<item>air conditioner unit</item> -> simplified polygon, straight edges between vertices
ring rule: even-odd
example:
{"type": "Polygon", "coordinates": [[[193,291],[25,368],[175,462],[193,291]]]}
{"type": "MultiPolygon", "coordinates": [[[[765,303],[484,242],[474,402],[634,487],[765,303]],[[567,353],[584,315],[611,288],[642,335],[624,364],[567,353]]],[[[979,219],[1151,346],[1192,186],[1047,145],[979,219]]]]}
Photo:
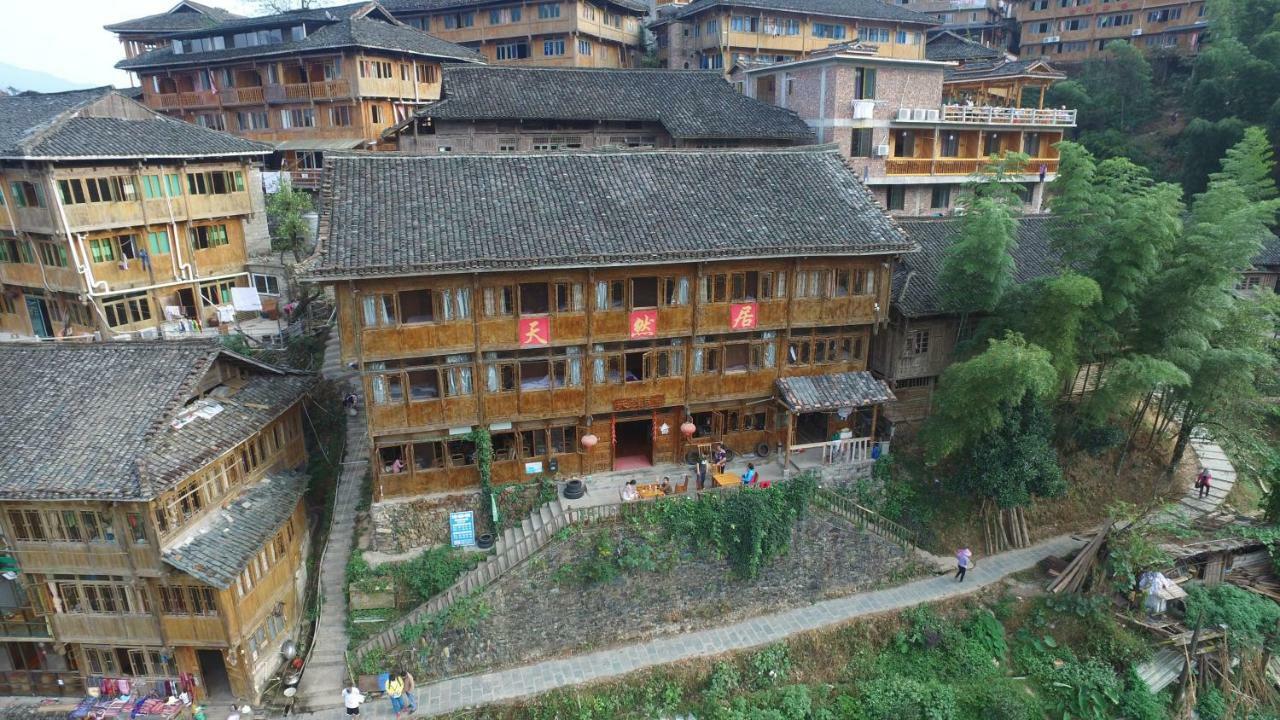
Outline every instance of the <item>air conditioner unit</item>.
{"type": "Polygon", "coordinates": [[[1143,34],[1143,30],[1140,28],[1136,28],[1131,31],[1131,36],[1140,36],[1143,34]]]}
{"type": "Polygon", "coordinates": [[[919,121],[924,122],[927,118],[927,109],[921,108],[914,108],[912,111],[912,121],[919,121]]]}
{"type": "Polygon", "coordinates": [[[1060,42],[1060,36],[1046,36],[1040,41],[1044,44],[1055,44],[1060,42]]]}
{"type": "Polygon", "coordinates": [[[933,122],[938,121],[940,116],[940,111],[937,109],[926,109],[926,120],[933,122]]]}
{"type": "Polygon", "coordinates": [[[910,121],[912,118],[912,108],[898,108],[896,119],[899,121],[910,121]]]}
{"type": "Polygon", "coordinates": [[[881,144],[875,146],[874,151],[874,155],[877,157],[885,157],[889,155],[889,144],[881,144]]]}

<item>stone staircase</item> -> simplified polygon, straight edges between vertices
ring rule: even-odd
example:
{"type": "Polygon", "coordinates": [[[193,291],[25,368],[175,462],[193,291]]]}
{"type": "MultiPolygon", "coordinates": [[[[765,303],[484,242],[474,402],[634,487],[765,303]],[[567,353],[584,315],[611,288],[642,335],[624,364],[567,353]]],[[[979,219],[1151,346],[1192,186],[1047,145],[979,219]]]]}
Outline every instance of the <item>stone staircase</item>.
{"type": "Polygon", "coordinates": [[[921,548],[916,544],[916,536],[914,532],[826,488],[819,488],[813,498],[814,505],[849,522],[860,529],[870,532],[898,545],[925,565],[939,572],[948,572],[954,569],[954,563],[952,559],[936,555],[921,548]]]}
{"type": "MultiPolygon", "coordinates": [[[[313,711],[334,708],[341,705],[340,693],[348,678],[346,652],[349,640],[346,631],[347,608],[345,574],[353,543],[356,511],[362,482],[368,467],[368,448],[365,416],[362,408],[358,408],[356,416],[348,416],[345,450],[331,517],[328,537],[319,565],[320,616],[295,701],[295,708],[301,711],[313,711]]],[[[338,361],[338,336],[335,330],[327,340],[322,376],[339,382],[355,375],[338,361]]]]}
{"type": "Polygon", "coordinates": [[[579,511],[567,511],[558,498],[537,508],[517,526],[507,527],[495,543],[493,551],[484,561],[458,579],[453,586],[433,597],[354,649],[354,655],[358,657],[378,649],[389,650],[398,645],[401,630],[407,626],[424,620],[451,607],[455,602],[489,585],[511,569],[522,563],[547,544],[558,532],[578,519],[579,511]]]}

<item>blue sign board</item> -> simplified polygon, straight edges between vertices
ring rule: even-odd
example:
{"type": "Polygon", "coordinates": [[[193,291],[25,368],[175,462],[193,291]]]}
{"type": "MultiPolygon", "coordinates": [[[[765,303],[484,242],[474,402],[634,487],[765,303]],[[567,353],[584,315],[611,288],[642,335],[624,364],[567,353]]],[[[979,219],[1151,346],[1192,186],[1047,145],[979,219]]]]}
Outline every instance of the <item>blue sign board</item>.
{"type": "Polygon", "coordinates": [[[450,513],[449,519],[451,542],[453,547],[475,545],[475,527],[473,511],[450,513]]]}

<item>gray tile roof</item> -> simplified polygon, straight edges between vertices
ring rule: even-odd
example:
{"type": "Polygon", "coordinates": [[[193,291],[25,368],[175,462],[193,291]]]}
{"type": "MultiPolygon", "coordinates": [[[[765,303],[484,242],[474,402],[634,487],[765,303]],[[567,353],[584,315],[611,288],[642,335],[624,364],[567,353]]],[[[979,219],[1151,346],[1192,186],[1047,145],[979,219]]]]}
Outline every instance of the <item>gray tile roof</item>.
{"type": "MultiPolygon", "coordinates": [[[[464,8],[477,8],[504,3],[509,3],[511,0],[383,0],[382,5],[394,14],[414,14],[464,8]]],[[[649,10],[648,3],[637,0],[604,0],[605,3],[630,11],[635,14],[647,14],[649,10]]]]}
{"type": "Polygon", "coordinates": [[[952,82],[1012,77],[1025,75],[1053,79],[1065,79],[1066,75],[1054,69],[1047,63],[1039,59],[1032,60],[1008,60],[972,61],[959,68],[948,68],[945,72],[945,81],[952,82]]]}
{"type": "MultiPolygon", "coordinates": [[[[312,31],[305,39],[276,44],[175,55],[170,48],[162,48],[117,63],[116,68],[141,71],[184,66],[203,66],[252,58],[324,52],[347,48],[379,50],[451,61],[482,62],[484,57],[474,50],[446,41],[405,25],[366,17],[345,17],[312,31]]],[[[228,30],[228,24],[222,24],[217,30],[228,30]]]]}
{"type": "MultiPolygon", "coordinates": [[[[920,252],[903,256],[894,270],[891,308],[908,317],[919,317],[941,314],[938,280],[945,254],[959,229],[959,220],[955,218],[938,219],[900,219],[900,223],[910,238],[920,245],[920,252]]],[[[1058,258],[1051,248],[1049,231],[1050,215],[1026,215],[1019,219],[1016,247],[1013,252],[1015,265],[1014,280],[1019,283],[1057,274],[1059,270],[1058,258]]]]}
{"type": "Polygon", "coordinates": [[[1280,266],[1280,238],[1273,234],[1268,237],[1258,255],[1252,260],[1252,264],[1256,267],[1269,266],[1280,266]]]}
{"type": "Polygon", "coordinates": [[[443,99],[420,110],[418,115],[446,120],[486,120],[499,119],[647,121],[661,123],[673,137],[684,139],[699,138],[742,138],[813,142],[813,132],[795,113],[745,96],[733,89],[718,72],[671,70],[525,68],[497,66],[447,66],[443,78],[443,99]]]}
{"type": "Polygon", "coordinates": [[[212,27],[224,21],[242,17],[224,9],[185,0],[164,13],[155,14],[111,24],[103,28],[109,31],[123,33],[156,33],[160,34],[212,27]]]}
{"type": "Polygon", "coordinates": [[[136,105],[149,117],[145,120],[101,116],[103,111],[93,107],[115,92],[111,87],[61,93],[0,96],[0,158],[69,159],[139,159],[144,158],[261,155],[272,151],[268,146],[160,115],[123,96],[117,101],[136,105]]]}
{"type": "Polygon", "coordinates": [[[926,56],[928,60],[937,61],[965,61],[984,60],[993,61],[1004,57],[1004,53],[997,49],[986,46],[948,30],[931,35],[927,42],[926,49],[926,56]]]}
{"type": "Polygon", "coordinates": [[[898,5],[874,0],[696,0],[671,15],[672,19],[684,18],[712,7],[745,8],[754,10],[795,12],[818,16],[903,22],[924,25],[940,25],[940,21],[932,16],[910,10],[898,5]]]}
{"type": "Polygon", "coordinates": [[[408,275],[435,272],[650,263],[779,256],[880,254],[910,251],[913,246],[830,145],[791,149],[695,151],[606,151],[527,154],[402,156],[385,153],[327,157],[325,197],[318,251],[305,264],[311,278],[408,275]]]}
{"type": "Polygon", "coordinates": [[[895,401],[895,397],[887,385],[867,371],[855,371],[820,375],[785,377],[776,380],[776,386],[783,403],[793,412],[818,412],[833,411],[842,408],[855,408],[895,401]]]}
{"type": "Polygon", "coordinates": [[[223,508],[204,518],[162,553],[163,560],[173,567],[201,581],[221,589],[227,589],[292,515],[307,487],[307,475],[297,472],[275,471],[243,492],[223,508]]]}
{"type": "Polygon", "coordinates": [[[144,341],[121,343],[67,344],[0,344],[0,396],[4,418],[0,430],[0,499],[148,499],[175,479],[179,470],[190,471],[225,448],[232,438],[248,438],[264,415],[283,412],[305,392],[311,378],[271,368],[230,353],[213,342],[144,341]],[[219,357],[255,368],[254,380],[224,403],[225,411],[208,419],[197,419],[177,431],[169,424],[219,357]],[[237,404],[250,399],[273,406],[246,412],[237,404]],[[258,382],[270,383],[279,390],[258,391],[258,382]]]}

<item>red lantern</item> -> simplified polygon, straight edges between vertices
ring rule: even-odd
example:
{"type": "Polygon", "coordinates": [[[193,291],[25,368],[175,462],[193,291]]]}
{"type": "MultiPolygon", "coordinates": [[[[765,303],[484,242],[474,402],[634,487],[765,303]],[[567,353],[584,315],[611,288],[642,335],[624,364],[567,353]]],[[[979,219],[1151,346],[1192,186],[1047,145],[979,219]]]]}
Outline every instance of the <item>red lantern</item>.
{"type": "Polygon", "coordinates": [[[695,433],[697,428],[695,424],[688,420],[687,420],[680,426],[680,430],[686,438],[691,438],[695,433]]]}
{"type": "Polygon", "coordinates": [[[592,433],[589,433],[581,437],[580,442],[583,447],[584,448],[589,451],[598,443],[598,439],[596,435],[592,433]]]}

